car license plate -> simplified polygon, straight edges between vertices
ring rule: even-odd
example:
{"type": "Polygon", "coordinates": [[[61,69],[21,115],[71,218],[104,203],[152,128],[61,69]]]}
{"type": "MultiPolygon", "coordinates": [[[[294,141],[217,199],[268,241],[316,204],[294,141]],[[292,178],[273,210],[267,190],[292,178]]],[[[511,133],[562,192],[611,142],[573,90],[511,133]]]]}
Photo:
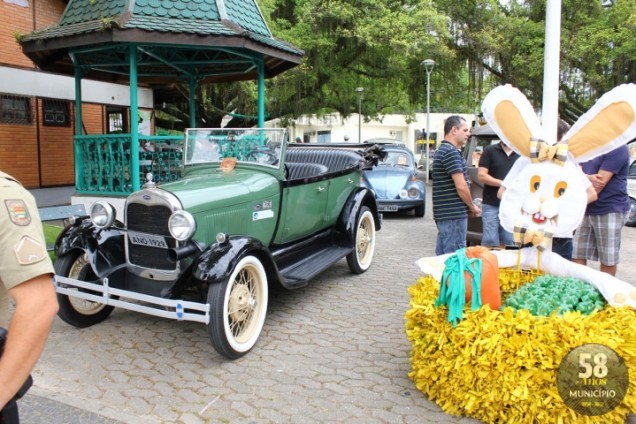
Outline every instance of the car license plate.
{"type": "Polygon", "coordinates": [[[137,245],[167,249],[168,246],[163,236],[141,233],[129,231],[128,235],[130,242],[137,245]]]}
{"type": "Polygon", "coordinates": [[[398,210],[398,206],[396,205],[380,205],[379,204],[378,209],[380,212],[397,212],[398,210]]]}

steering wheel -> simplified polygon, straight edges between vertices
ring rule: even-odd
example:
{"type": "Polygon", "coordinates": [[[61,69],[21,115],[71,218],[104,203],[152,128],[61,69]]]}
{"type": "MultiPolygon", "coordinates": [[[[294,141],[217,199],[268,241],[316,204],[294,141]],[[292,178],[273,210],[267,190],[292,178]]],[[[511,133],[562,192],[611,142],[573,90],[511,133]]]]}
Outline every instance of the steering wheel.
{"type": "Polygon", "coordinates": [[[275,165],[279,159],[277,155],[268,148],[258,148],[251,151],[246,154],[245,159],[249,161],[253,161],[259,163],[271,165],[275,165]]]}

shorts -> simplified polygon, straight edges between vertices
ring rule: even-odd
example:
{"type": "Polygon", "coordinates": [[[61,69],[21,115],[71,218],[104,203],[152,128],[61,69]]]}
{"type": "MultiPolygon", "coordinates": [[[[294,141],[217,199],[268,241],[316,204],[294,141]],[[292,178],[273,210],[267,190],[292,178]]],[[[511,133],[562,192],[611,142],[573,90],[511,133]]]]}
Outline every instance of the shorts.
{"type": "Polygon", "coordinates": [[[603,215],[586,215],[573,237],[573,258],[586,260],[597,261],[606,266],[616,266],[619,262],[619,253],[621,242],[621,232],[628,215],[627,213],[611,213],[603,215]]]}
{"type": "Polygon", "coordinates": [[[468,218],[458,218],[456,219],[440,220],[436,222],[438,233],[436,245],[436,255],[440,255],[448,253],[454,253],[455,251],[466,247],[467,226],[468,218]]]}

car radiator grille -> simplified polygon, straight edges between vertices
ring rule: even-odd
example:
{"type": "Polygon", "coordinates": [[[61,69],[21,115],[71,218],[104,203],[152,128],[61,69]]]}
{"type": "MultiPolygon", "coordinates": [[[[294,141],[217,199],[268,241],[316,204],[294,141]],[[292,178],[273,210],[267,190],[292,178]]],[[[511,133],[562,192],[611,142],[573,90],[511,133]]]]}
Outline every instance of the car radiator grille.
{"type": "MultiPolygon", "coordinates": [[[[176,240],[172,238],[168,229],[168,221],[172,212],[169,207],[162,205],[147,205],[135,203],[127,205],[127,227],[129,231],[162,236],[170,249],[176,247],[176,240]]],[[[132,243],[127,236],[129,262],[137,266],[154,269],[167,270],[176,270],[176,264],[168,260],[168,250],[164,248],[140,245],[132,243]]]]}

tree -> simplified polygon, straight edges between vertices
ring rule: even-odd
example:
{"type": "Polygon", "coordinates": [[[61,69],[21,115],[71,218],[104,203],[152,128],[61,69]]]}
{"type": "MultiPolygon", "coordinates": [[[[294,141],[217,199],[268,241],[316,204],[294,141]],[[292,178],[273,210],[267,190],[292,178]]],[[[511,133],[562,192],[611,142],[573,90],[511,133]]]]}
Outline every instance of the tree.
{"type": "MultiPolygon", "coordinates": [[[[338,112],[345,117],[358,111],[356,87],[364,87],[363,116],[378,118],[387,113],[409,114],[424,110],[426,100],[425,73],[420,61],[430,58],[437,62],[431,77],[431,110],[478,114],[483,97],[496,85],[510,83],[520,88],[538,109],[541,105],[543,86],[543,63],[545,36],[545,0],[508,0],[503,5],[497,0],[402,0],[261,0],[259,5],[274,35],[304,50],[306,54],[302,64],[266,82],[266,110],[270,117],[286,118],[290,121],[304,114],[322,114],[338,112]]],[[[610,7],[603,8],[599,0],[563,0],[562,11],[560,112],[567,121],[573,122],[601,95],[618,84],[636,81],[636,0],[615,0],[610,7]]],[[[256,88],[252,82],[200,86],[197,103],[199,126],[219,126],[225,116],[234,115],[228,126],[250,126],[256,123],[256,88]]],[[[175,112],[187,126],[188,121],[186,96],[175,112]]]]}
{"type": "MultiPolygon", "coordinates": [[[[510,83],[520,88],[537,108],[541,105],[543,89],[543,64],[545,36],[545,0],[509,0],[504,7],[494,0],[474,0],[470,2],[458,2],[454,0],[437,0],[438,8],[453,21],[449,48],[457,53],[457,61],[467,61],[470,76],[478,76],[469,87],[470,96],[481,98],[495,85],[510,83]]],[[[601,95],[618,84],[636,81],[636,43],[632,34],[636,28],[636,0],[626,0],[614,1],[612,6],[604,8],[599,0],[563,0],[562,7],[561,46],[561,75],[560,112],[563,118],[571,122],[577,119],[601,95]]]]}

